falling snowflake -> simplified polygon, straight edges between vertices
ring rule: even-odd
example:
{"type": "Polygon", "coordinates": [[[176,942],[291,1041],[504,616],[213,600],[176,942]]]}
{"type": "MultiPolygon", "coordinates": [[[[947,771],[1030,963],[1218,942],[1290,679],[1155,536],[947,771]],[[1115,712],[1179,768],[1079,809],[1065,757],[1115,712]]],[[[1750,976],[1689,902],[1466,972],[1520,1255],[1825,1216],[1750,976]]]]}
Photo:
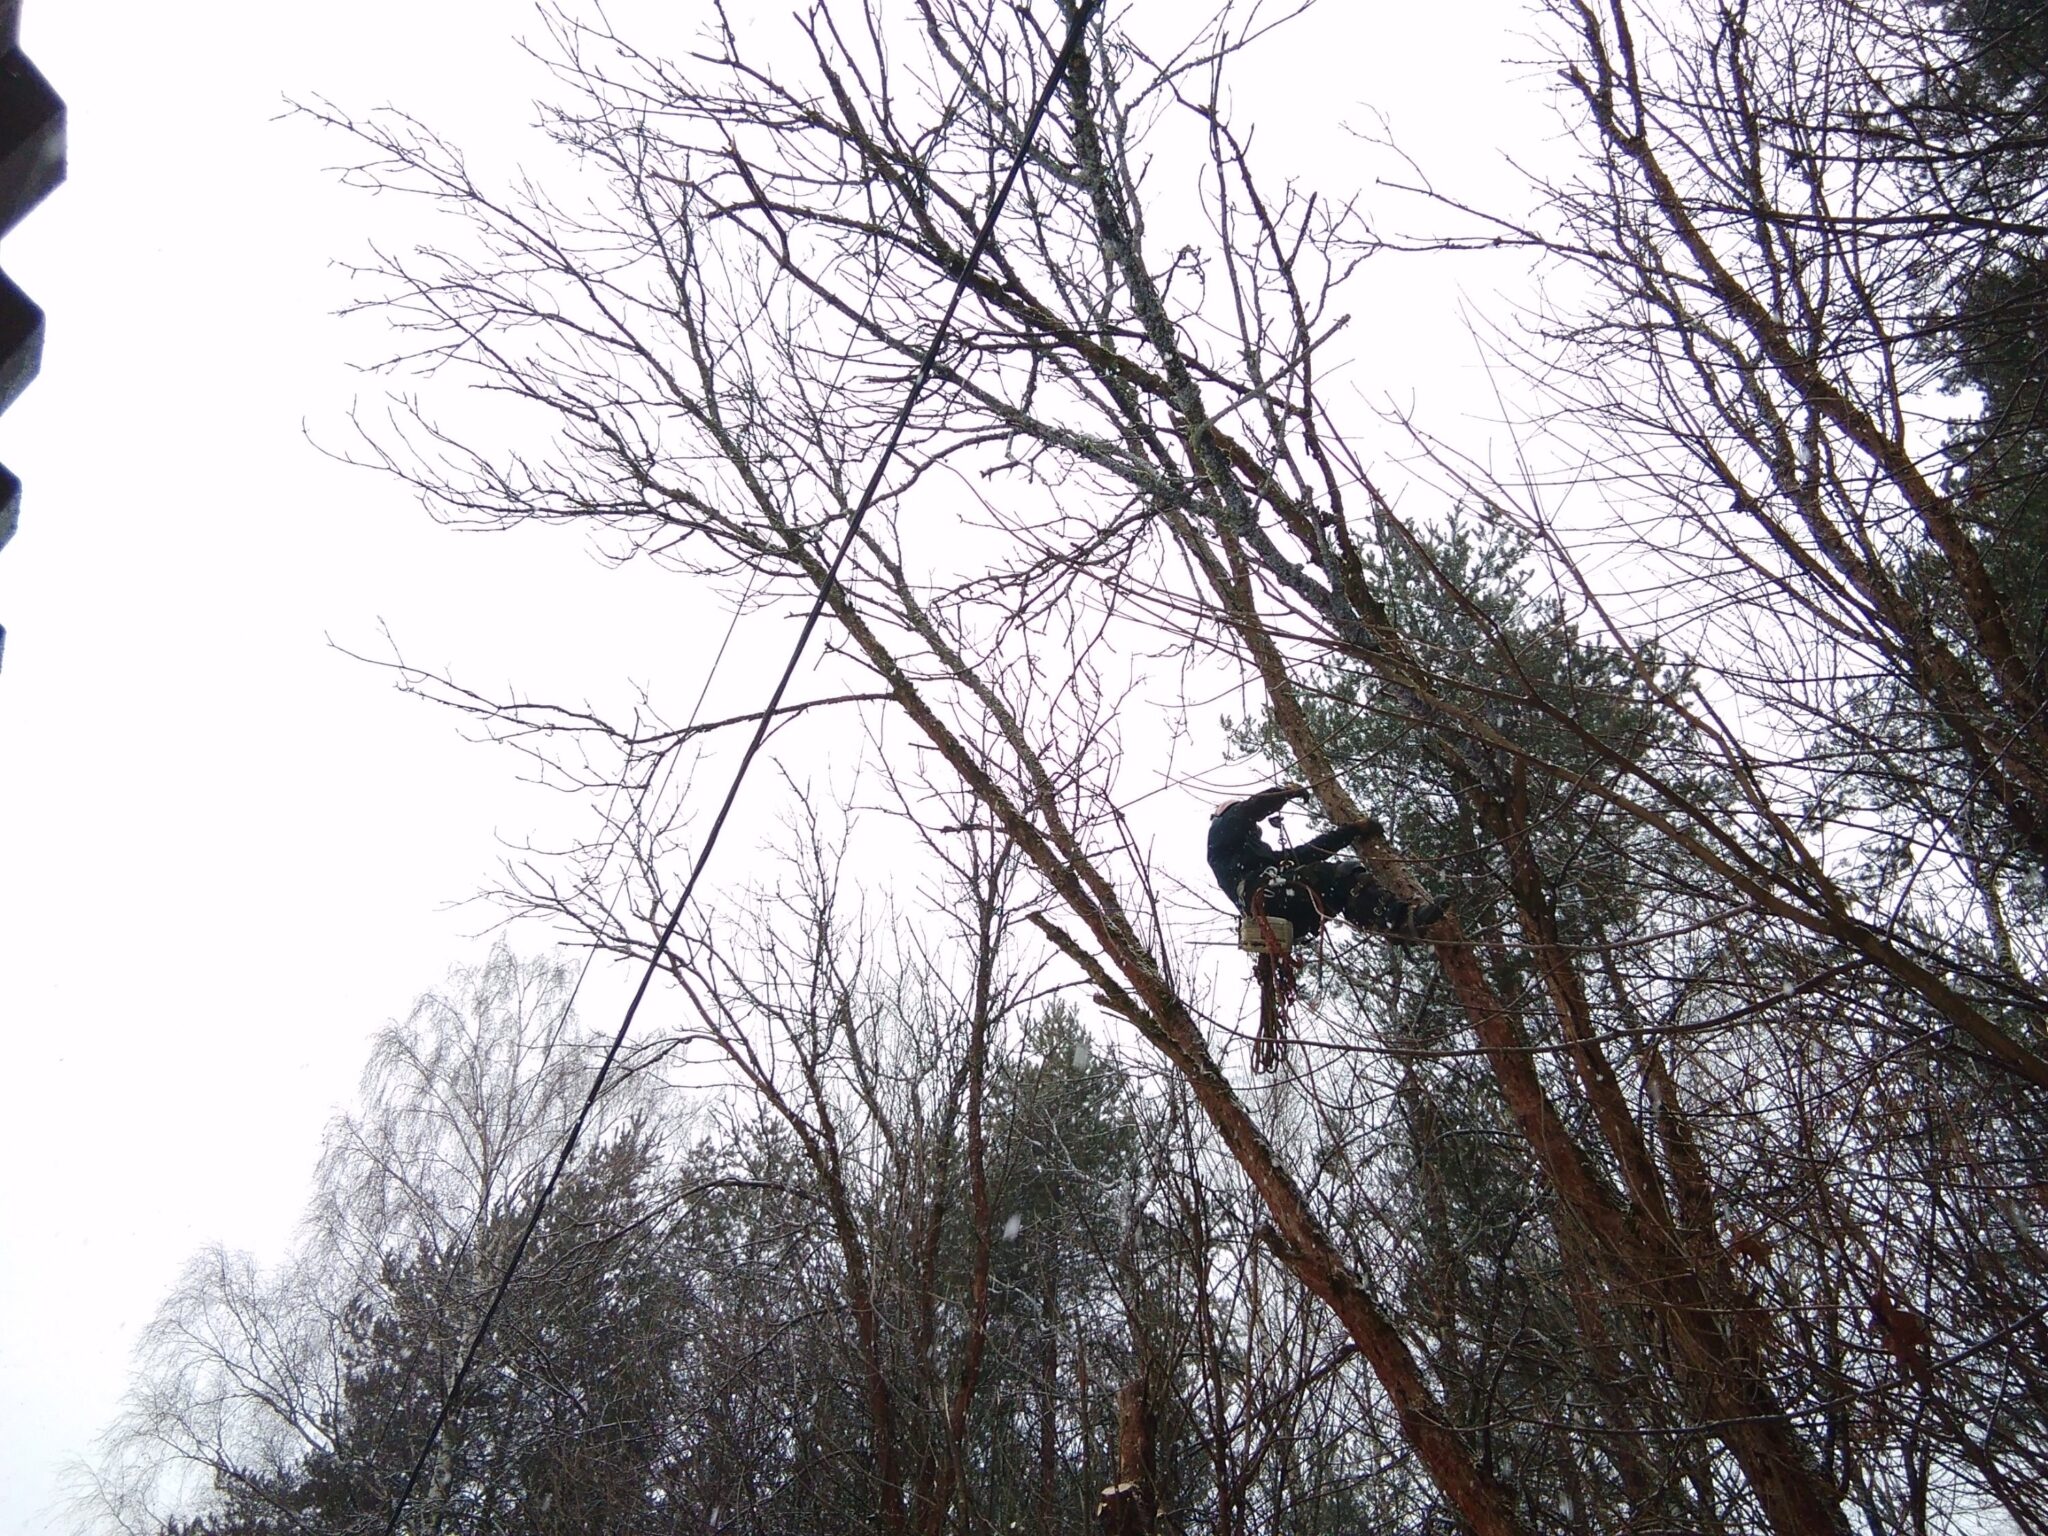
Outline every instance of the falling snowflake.
{"type": "Polygon", "coordinates": [[[1022,1213],[1013,1213],[1006,1219],[1002,1232],[1002,1239],[1006,1242],[1014,1242],[1021,1232],[1023,1223],[1022,1213]]]}

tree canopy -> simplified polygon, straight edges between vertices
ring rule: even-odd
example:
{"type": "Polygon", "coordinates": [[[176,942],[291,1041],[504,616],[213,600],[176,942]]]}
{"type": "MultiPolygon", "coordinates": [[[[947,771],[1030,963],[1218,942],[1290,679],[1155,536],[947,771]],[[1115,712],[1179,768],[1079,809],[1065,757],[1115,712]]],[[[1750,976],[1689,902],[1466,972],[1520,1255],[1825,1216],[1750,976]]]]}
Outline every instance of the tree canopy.
{"type": "MultiPolygon", "coordinates": [[[[378,249],[359,279],[422,381],[362,452],[458,524],[564,524],[744,611],[822,601],[831,685],[791,720],[829,718],[904,850],[877,880],[801,775],[787,861],[656,942],[692,844],[678,789],[715,727],[480,692],[398,661],[404,684],[465,712],[605,808],[590,844],[519,868],[500,895],[591,948],[656,966],[672,1010],[557,1200],[406,1528],[497,1530],[1223,1531],[2048,1532],[2048,1267],[2037,1228],[2048,1185],[2048,523],[2043,520],[2048,24],[2017,0],[1546,0],[1532,15],[1567,154],[1521,213],[1411,192],[1429,235],[1396,240],[1379,189],[1312,189],[1255,155],[1229,86],[1281,17],[1098,15],[1037,139],[1021,134],[1073,7],[871,1],[808,10],[779,54],[720,14],[688,45],[636,43],[594,9],[553,12],[546,129],[574,174],[493,186],[419,119],[321,109],[369,187],[422,195],[447,221],[440,239],[378,249]],[[1190,722],[1234,695],[1233,772],[1306,783],[1332,823],[1384,822],[1356,851],[1390,890],[1450,903],[1420,946],[1336,941],[1313,957],[1282,1074],[1252,1072],[1218,903],[1133,828],[1140,683],[1166,672],[1190,722]],[[1359,271],[1516,249],[1542,280],[1489,335],[1507,418],[1487,429],[1367,418],[1333,385],[1359,271]],[[916,361],[938,335],[937,368],[843,567],[830,564],[916,361]],[[436,412],[473,389],[518,403],[524,425],[436,412]],[[1023,174],[979,263],[972,240],[1013,159],[1023,174]]],[[[386,1045],[360,1115],[337,1129],[308,1246],[278,1277],[214,1254],[166,1306],[106,1486],[139,1530],[374,1531],[522,1205],[582,1050],[541,970],[501,955],[485,974],[530,1005],[433,1005],[386,1045]],[[198,1503],[155,1505],[170,1464],[201,1469],[198,1503]]]]}

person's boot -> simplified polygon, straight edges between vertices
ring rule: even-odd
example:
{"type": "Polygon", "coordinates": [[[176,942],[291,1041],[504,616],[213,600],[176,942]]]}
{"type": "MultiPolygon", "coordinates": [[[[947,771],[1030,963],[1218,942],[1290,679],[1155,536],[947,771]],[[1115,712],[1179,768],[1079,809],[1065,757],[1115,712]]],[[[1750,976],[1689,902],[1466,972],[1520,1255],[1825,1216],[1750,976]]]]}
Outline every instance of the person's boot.
{"type": "Polygon", "coordinates": [[[1447,903],[1441,899],[1433,899],[1427,902],[1411,904],[1401,928],[1401,938],[1420,941],[1425,930],[1432,926],[1444,916],[1447,910],[1447,903]]]}

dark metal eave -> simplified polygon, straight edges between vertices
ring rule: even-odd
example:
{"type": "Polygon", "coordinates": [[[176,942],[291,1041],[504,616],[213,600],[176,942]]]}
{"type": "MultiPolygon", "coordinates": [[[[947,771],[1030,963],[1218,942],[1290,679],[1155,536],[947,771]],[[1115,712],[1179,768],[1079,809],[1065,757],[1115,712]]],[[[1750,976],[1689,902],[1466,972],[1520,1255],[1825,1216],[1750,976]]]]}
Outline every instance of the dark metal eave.
{"type": "MultiPolygon", "coordinates": [[[[64,178],[66,170],[66,121],[64,104],[17,44],[20,0],[0,0],[0,235],[7,233],[64,178]]],[[[0,270],[0,412],[9,407],[41,368],[45,318],[40,308],[0,270]]],[[[20,481],[0,464],[0,547],[13,535],[19,519],[20,481]]],[[[4,649],[5,628],[0,628],[0,649],[4,649]]]]}

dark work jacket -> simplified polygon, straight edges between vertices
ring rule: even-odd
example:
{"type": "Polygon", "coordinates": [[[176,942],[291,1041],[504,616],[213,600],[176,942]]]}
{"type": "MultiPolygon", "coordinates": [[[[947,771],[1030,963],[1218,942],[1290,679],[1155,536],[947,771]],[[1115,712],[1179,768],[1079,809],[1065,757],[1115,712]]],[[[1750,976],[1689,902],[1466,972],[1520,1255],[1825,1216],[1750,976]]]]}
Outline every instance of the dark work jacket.
{"type": "Polygon", "coordinates": [[[1351,828],[1332,828],[1301,845],[1275,850],[1265,841],[1258,823],[1294,797],[1285,790],[1270,790],[1230,804],[1212,818],[1207,835],[1207,861],[1220,886],[1242,913],[1252,893],[1284,881],[1289,870],[1321,863],[1348,846],[1357,833],[1351,828]]]}

